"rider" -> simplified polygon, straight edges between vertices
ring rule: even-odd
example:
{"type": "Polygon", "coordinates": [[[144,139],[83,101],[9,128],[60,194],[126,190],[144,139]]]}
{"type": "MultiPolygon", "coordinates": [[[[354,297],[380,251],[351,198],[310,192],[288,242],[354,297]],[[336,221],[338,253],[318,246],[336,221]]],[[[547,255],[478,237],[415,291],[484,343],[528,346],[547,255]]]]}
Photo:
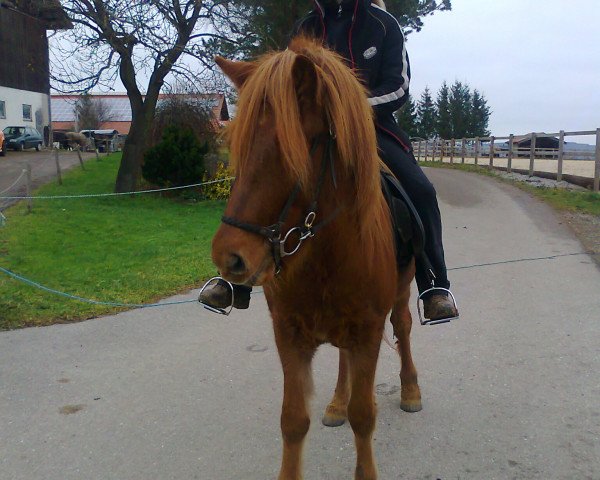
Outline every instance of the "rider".
{"type": "MultiPolygon", "coordinates": [[[[400,181],[414,204],[424,226],[426,238],[425,250],[435,276],[435,287],[449,288],[443,250],[441,217],[434,188],[416,161],[408,136],[400,129],[393,115],[407,100],[409,91],[410,67],[404,37],[398,21],[386,11],[382,0],[323,0],[314,0],[315,8],[297,23],[294,33],[314,36],[345,58],[349,66],[354,70],[369,89],[369,101],[375,112],[378,145],[382,159],[400,181]]],[[[438,290],[424,296],[424,317],[435,320],[458,317],[458,312],[454,303],[445,292],[438,290]]],[[[203,291],[200,298],[200,302],[216,307],[225,308],[231,305],[231,292],[226,282],[221,281],[203,291]]],[[[416,280],[420,294],[432,287],[426,266],[417,258],[416,269],[416,280]]],[[[251,287],[234,285],[234,308],[248,308],[251,287]]]]}

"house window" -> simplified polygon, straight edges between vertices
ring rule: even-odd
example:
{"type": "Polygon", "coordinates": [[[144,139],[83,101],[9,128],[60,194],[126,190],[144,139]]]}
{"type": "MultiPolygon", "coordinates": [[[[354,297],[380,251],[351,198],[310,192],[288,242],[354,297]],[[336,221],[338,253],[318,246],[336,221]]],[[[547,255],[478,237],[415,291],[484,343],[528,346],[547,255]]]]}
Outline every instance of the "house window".
{"type": "Polygon", "coordinates": [[[23,120],[26,121],[32,121],[32,109],[31,105],[24,104],[22,105],[23,109],[23,120]]]}
{"type": "Polygon", "coordinates": [[[0,119],[4,119],[6,118],[5,101],[0,101],[0,119]]]}

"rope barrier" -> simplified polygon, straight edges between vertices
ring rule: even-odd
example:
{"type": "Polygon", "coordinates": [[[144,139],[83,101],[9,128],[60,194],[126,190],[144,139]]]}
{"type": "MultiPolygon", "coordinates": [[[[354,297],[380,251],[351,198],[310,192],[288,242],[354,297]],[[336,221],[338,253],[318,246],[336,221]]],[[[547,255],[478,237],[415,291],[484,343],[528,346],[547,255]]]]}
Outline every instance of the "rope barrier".
{"type": "Polygon", "coordinates": [[[189,300],[159,303],[145,304],[132,304],[116,302],[93,300],[59,291],[48,287],[3,268],[0,266],[0,272],[1,272],[16,280],[44,291],[70,299],[80,301],[86,303],[97,305],[117,307],[140,308],[147,308],[168,306],[192,303],[196,303],[198,300],[189,300]]]}
{"type": "MultiPolygon", "coordinates": [[[[198,300],[187,300],[161,303],[141,304],[134,304],[115,302],[94,300],[70,294],[56,290],[24,277],[0,266],[0,272],[16,280],[28,285],[50,293],[74,300],[96,305],[132,308],[147,308],[160,307],[192,303],[196,303],[198,300]]],[[[447,271],[468,269],[531,261],[551,260],[563,257],[590,255],[591,252],[577,252],[573,253],[560,254],[543,257],[525,258],[480,264],[476,264],[451,268],[447,271]]],[[[390,348],[395,348],[390,344],[390,348]]]]}
{"type": "Polygon", "coordinates": [[[115,197],[119,196],[132,195],[161,192],[177,190],[196,187],[229,181],[234,179],[234,177],[229,177],[227,178],[199,183],[176,187],[136,191],[131,192],[111,193],[90,194],[70,195],[42,196],[0,196],[0,200],[25,200],[29,199],[36,200],[67,199],[92,198],[109,197],[115,197]]]}

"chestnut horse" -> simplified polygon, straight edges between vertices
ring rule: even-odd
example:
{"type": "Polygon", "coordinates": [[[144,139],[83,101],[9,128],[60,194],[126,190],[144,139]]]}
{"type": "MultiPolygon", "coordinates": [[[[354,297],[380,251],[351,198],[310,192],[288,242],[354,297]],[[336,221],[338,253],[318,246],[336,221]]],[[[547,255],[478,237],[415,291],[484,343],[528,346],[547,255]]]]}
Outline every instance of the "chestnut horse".
{"type": "Polygon", "coordinates": [[[238,114],[229,127],[230,153],[236,179],[221,225],[213,240],[212,258],[224,278],[236,284],[263,285],[272,319],[276,343],[284,375],[284,393],[281,417],[283,455],[279,480],[302,479],[301,451],[310,423],[307,402],[312,392],[311,361],[318,346],[327,342],[339,348],[339,375],[336,390],[323,419],[324,424],[336,427],[348,419],[354,433],[357,452],[356,479],[374,480],[378,476],[371,444],[376,418],[374,379],[386,316],[390,313],[401,361],[401,408],[406,411],[421,410],[420,392],[410,350],[411,317],[408,306],[410,284],[414,274],[414,261],[400,271],[397,266],[389,210],[381,192],[380,169],[372,111],[363,86],[339,56],[308,39],[295,39],[286,51],[269,54],[252,63],[231,61],[218,57],[216,62],[239,89],[238,114]]]}

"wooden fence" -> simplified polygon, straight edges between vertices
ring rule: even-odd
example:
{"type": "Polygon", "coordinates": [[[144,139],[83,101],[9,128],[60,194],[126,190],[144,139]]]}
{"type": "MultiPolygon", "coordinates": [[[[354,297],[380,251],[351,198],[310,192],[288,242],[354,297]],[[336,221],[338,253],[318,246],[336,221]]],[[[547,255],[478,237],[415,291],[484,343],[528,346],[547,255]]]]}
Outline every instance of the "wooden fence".
{"type": "Polygon", "coordinates": [[[418,160],[443,161],[465,163],[466,159],[474,159],[474,165],[484,165],[487,159],[487,166],[491,168],[505,168],[507,172],[516,171],[513,167],[514,159],[521,158],[529,158],[529,168],[524,172],[531,176],[540,172],[536,171],[536,162],[545,161],[556,161],[556,178],[559,182],[564,179],[592,187],[595,192],[600,192],[600,127],[594,131],[587,131],[548,133],[535,133],[519,136],[514,135],[452,139],[435,139],[431,140],[413,139],[413,148],[418,160]],[[582,176],[578,182],[577,175],[564,175],[564,160],[576,160],[580,162],[593,162],[594,168],[590,176],[582,176]],[[576,137],[578,136],[595,136],[596,140],[595,150],[570,150],[565,147],[565,137],[576,137]],[[558,148],[545,148],[537,147],[536,143],[543,137],[558,139],[558,148]],[[521,143],[530,141],[530,145],[525,148],[519,146],[515,138],[521,143]],[[498,163],[505,163],[499,158],[506,158],[506,167],[499,167],[498,163]],[[500,144],[503,140],[508,141],[500,144]]]}

